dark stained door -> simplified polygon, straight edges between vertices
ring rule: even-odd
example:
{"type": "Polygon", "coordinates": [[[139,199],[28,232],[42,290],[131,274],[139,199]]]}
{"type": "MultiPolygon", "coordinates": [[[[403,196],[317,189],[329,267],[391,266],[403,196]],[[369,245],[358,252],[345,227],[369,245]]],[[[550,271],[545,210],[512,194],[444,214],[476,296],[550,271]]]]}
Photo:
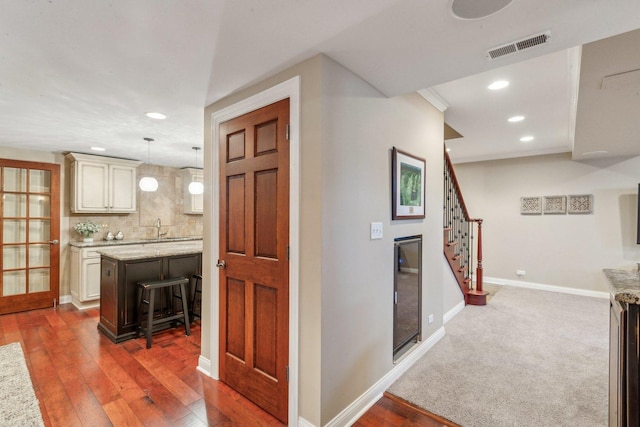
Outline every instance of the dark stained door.
{"type": "Polygon", "coordinates": [[[56,164],[27,162],[5,159],[0,160],[0,314],[4,314],[54,306],[54,302],[59,298],[59,263],[60,167],[56,164]]]}
{"type": "Polygon", "coordinates": [[[288,386],[287,382],[288,348],[289,266],[288,255],[289,233],[289,143],[287,136],[290,100],[286,99],[221,124],[220,131],[220,264],[226,264],[219,269],[220,289],[220,379],[283,422],[287,423],[288,401],[288,386]]]}

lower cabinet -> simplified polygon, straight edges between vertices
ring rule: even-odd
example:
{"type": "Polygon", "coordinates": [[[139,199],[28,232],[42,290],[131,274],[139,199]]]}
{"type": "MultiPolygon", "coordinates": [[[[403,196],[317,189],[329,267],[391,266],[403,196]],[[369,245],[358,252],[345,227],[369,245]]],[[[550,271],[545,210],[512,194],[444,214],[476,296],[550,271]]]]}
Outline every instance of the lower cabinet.
{"type": "MultiPolygon", "coordinates": [[[[135,337],[137,325],[137,306],[138,282],[161,280],[168,278],[186,277],[191,279],[192,274],[200,274],[202,270],[202,253],[194,253],[193,254],[179,255],[163,257],[127,260],[117,260],[103,255],[101,263],[100,319],[98,329],[115,342],[121,342],[135,337]]],[[[190,299],[193,284],[191,282],[187,294],[190,299]]]]}
{"type": "Polygon", "coordinates": [[[640,306],[611,300],[610,321],[610,355],[609,360],[610,366],[609,389],[609,426],[623,427],[640,425],[640,341],[638,333],[640,325],[640,306]]]}
{"type": "Polygon", "coordinates": [[[101,256],[96,252],[95,248],[80,248],[71,246],[71,261],[70,268],[71,272],[70,279],[70,290],[72,298],[72,304],[79,309],[85,309],[97,307],[100,302],[100,272],[101,256]]]}

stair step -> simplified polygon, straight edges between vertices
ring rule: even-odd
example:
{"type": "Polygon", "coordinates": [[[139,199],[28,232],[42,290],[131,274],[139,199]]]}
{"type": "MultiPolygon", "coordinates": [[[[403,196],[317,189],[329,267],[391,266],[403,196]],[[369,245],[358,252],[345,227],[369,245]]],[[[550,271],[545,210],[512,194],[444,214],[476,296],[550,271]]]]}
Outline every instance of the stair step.
{"type": "Polygon", "coordinates": [[[487,304],[487,296],[489,293],[485,291],[469,290],[465,296],[468,304],[471,305],[479,305],[479,306],[487,304]]]}

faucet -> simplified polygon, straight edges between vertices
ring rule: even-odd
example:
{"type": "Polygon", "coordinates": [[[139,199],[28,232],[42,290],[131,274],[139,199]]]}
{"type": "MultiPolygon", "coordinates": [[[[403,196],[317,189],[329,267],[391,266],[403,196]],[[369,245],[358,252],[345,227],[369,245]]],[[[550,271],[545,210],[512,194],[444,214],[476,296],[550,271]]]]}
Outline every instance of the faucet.
{"type": "Polygon", "coordinates": [[[162,228],[161,219],[159,218],[157,218],[155,225],[155,226],[157,229],[157,239],[160,239],[167,234],[168,234],[168,231],[161,233],[161,226],[162,228]]]}

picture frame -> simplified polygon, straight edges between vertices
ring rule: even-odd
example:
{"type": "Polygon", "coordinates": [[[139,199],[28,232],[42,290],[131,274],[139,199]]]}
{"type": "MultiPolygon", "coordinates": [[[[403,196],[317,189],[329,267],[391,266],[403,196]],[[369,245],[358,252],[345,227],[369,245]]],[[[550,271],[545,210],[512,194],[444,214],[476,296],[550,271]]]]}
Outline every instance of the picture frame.
{"type": "Polygon", "coordinates": [[[425,178],[426,160],[410,154],[393,147],[392,152],[392,220],[415,219],[425,219],[425,178]]]}

